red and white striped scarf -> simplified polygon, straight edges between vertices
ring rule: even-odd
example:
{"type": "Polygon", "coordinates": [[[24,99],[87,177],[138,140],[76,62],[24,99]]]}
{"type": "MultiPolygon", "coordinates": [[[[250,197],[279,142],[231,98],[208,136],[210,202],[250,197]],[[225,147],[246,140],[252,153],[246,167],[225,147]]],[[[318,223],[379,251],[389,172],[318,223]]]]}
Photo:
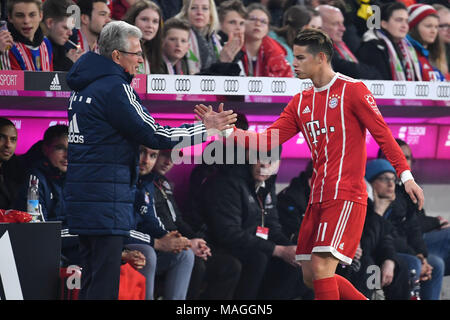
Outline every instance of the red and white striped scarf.
{"type": "Polygon", "coordinates": [[[39,65],[35,65],[32,58],[32,55],[29,48],[24,44],[20,42],[16,42],[15,45],[24,63],[26,68],[25,70],[32,71],[51,71],[51,64],[49,52],[45,41],[42,41],[39,47],[39,53],[40,51],[39,58],[39,65]]]}
{"type": "Polygon", "coordinates": [[[167,67],[168,73],[169,74],[175,74],[175,70],[177,75],[183,75],[182,64],[181,59],[177,61],[177,62],[174,66],[169,60],[166,56],[166,55],[163,54],[162,56],[163,60],[167,67]]]}
{"type": "Polygon", "coordinates": [[[338,53],[344,60],[349,61],[356,63],[358,63],[358,59],[355,56],[343,41],[341,42],[336,42],[334,43],[334,47],[338,53]]]}

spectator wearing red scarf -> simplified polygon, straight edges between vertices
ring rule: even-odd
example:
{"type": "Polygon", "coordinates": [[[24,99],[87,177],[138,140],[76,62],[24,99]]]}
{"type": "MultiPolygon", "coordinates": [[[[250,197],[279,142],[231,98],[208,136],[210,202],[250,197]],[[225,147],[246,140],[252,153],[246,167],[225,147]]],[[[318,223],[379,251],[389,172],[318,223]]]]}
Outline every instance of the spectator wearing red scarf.
{"type": "Polygon", "coordinates": [[[243,50],[245,54],[242,59],[244,66],[246,76],[271,77],[293,77],[292,70],[288,62],[285,58],[286,54],[286,50],[278,42],[267,35],[269,30],[270,14],[264,6],[254,3],[247,8],[248,14],[246,21],[245,42],[243,50]]]}

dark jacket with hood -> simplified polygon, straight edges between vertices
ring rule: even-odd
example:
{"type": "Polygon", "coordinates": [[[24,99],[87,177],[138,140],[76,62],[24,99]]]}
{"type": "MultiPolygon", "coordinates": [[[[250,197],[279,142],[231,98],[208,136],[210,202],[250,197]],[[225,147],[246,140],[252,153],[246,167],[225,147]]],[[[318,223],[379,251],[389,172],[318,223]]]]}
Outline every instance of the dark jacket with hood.
{"type": "Polygon", "coordinates": [[[158,174],[154,172],[155,199],[154,197],[156,214],[166,229],[172,231],[177,230],[184,236],[190,239],[195,238],[202,238],[205,236],[200,232],[196,232],[183,218],[182,213],[177,204],[173,192],[172,187],[166,177],[158,174]]]}
{"type": "Polygon", "coordinates": [[[397,252],[414,255],[421,254],[426,257],[428,253],[423,237],[417,213],[417,207],[409,200],[409,197],[404,189],[396,188],[396,199],[387,209],[384,213],[383,217],[393,226],[393,230],[392,234],[394,239],[394,244],[397,252]]]}
{"type": "Polygon", "coordinates": [[[377,70],[380,76],[380,77],[376,79],[384,80],[392,80],[393,78],[390,65],[390,60],[387,46],[384,40],[380,39],[373,30],[370,30],[365,33],[363,37],[363,41],[356,54],[357,58],[362,62],[377,70]]]}
{"type": "Polygon", "coordinates": [[[135,227],[134,206],[138,175],[139,144],[154,149],[168,149],[203,142],[206,137],[206,130],[204,124],[186,125],[176,128],[164,127],[156,123],[154,119],[142,105],[139,96],[130,85],[132,76],[112,60],[92,52],[87,52],[73,66],[67,76],[67,83],[73,91],[70,98],[68,107],[69,133],[68,166],[65,193],[68,226],[71,234],[94,235],[119,235],[128,236],[131,229],[135,227]]]}
{"type": "Polygon", "coordinates": [[[259,250],[271,256],[276,245],[292,245],[287,237],[283,234],[276,207],[275,175],[265,181],[266,188],[262,188],[256,193],[255,182],[250,171],[251,165],[234,165],[230,166],[223,166],[217,175],[209,179],[204,186],[204,213],[205,221],[208,227],[208,238],[217,247],[233,255],[241,257],[255,250],[259,250]],[[264,227],[269,228],[268,240],[256,236],[257,229],[264,221],[264,227]]]}
{"type": "Polygon", "coordinates": [[[308,202],[311,190],[308,183],[308,175],[305,170],[299,174],[299,176],[292,179],[288,187],[282,190],[278,195],[277,207],[281,225],[286,236],[290,239],[292,243],[297,244],[299,230],[308,205],[308,202]]]}

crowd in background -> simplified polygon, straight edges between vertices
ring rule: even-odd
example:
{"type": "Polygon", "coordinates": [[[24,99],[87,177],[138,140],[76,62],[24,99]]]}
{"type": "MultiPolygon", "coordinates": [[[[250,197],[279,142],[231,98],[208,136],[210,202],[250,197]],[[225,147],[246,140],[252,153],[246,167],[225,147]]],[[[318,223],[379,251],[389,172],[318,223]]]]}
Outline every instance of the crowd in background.
{"type": "MultiPolygon", "coordinates": [[[[68,0],[36,0],[9,0],[1,3],[8,19],[7,29],[0,31],[0,68],[6,70],[67,71],[85,52],[97,50],[97,39],[104,25],[113,20],[123,20],[138,27],[142,31],[141,52],[124,52],[143,56],[144,61],[139,68],[139,74],[192,74],[217,75],[294,77],[292,43],[298,30],[305,28],[322,28],[333,41],[335,50],[332,62],[335,71],[360,79],[424,81],[444,81],[449,79],[450,12],[447,3],[431,5],[407,1],[238,1],[189,0],[185,1],[76,0],[81,12],[80,28],[72,28],[76,23],[66,9],[75,2],[68,0]],[[372,10],[368,4],[380,5],[379,28],[370,28],[372,10]]],[[[289,263],[297,242],[298,232],[309,198],[312,169],[310,164],[279,193],[275,193],[276,173],[280,160],[232,165],[198,165],[190,175],[189,206],[182,211],[174,196],[171,184],[166,175],[174,165],[171,152],[140,147],[139,178],[135,205],[136,227],[124,249],[122,260],[130,263],[146,277],[146,298],[183,299],[313,299],[314,293],[303,284],[301,266],[289,263]],[[144,234],[154,239],[150,244],[144,234]]],[[[367,215],[362,238],[352,264],[337,270],[369,298],[406,299],[419,295],[423,299],[439,299],[443,277],[450,274],[450,225],[446,219],[428,216],[410,201],[391,166],[380,152],[378,159],[367,162],[366,177],[369,194],[367,215]],[[379,283],[371,281],[373,265],[380,271],[379,283]]],[[[26,195],[30,174],[39,178],[40,201],[45,219],[63,221],[62,252],[63,264],[78,264],[78,239],[68,234],[64,211],[64,182],[67,169],[68,127],[61,125],[50,127],[39,141],[24,155],[13,155],[19,138],[14,124],[6,118],[0,118],[0,208],[26,210],[26,195]]],[[[409,145],[397,140],[411,166],[413,159],[409,145]]],[[[248,129],[248,124],[244,115],[239,115],[238,127],[248,129]]]]}
{"type": "MultiPolygon", "coordinates": [[[[314,299],[314,292],[303,284],[301,266],[292,263],[297,241],[299,228],[306,210],[311,189],[312,166],[310,162],[278,195],[275,190],[277,168],[280,164],[279,155],[265,160],[257,158],[256,162],[251,162],[252,156],[248,153],[244,164],[200,164],[190,173],[187,202],[180,206],[174,194],[172,183],[167,176],[174,165],[174,153],[170,150],[156,150],[140,146],[139,175],[135,205],[136,225],[124,247],[122,258],[145,276],[146,299],[162,298],[179,300],[212,299],[314,299]]],[[[378,159],[368,161],[365,175],[369,195],[366,220],[360,244],[351,265],[339,267],[337,272],[348,279],[370,299],[407,299],[416,298],[438,300],[441,292],[443,277],[450,274],[450,223],[442,217],[432,217],[417,209],[406,193],[393,168],[380,151],[378,159]]],[[[68,126],[62,125],[50,126],[42,139],[34,144],[27,153],[18,156],[14,154],[19,137],[13,122],[0,117],[0,208],[26,211],[27,197],[30,176],[38,177],[39,199],[45,221],[62,221],[62,266],[75,265],[80,263],[78,238],[68,232],[65,211],[64,187],[67,168],[68,126]]],[[[397,140],[411,166],[414,162],[411,150],[405,142],[397,140]]],[[[224,160],[231,150],[221,146],[222,141],[216,140],[213,147],[216,152],[222,148],[224,160]]],[[[248,126],[247,118],[241,114],[237,125],[245,130],[248,126]]],[[[235,156],[240,152],[235,150],[230,153],[235,156]]]]}
{"type": "Polygon", "coordinates": [[[198,0],[183,1],[111,0],[62,0],[30,1],[4,0],[2,10],[5,23],[0,32],[0,70],[68,71],[72,65],[84,52],[96,50],[98,37],[104,25],[112,20],[123,20],[138,27],[142,32],[141,44],[144,60],[138,73],[153,74],[186,74],[294,77],[292,45],[297,32],[305,28],[322,28],[333,40],[335,51],[332,64],[335,71],[359,79],[373,79],[419,81],[444,81],[449,79],[450,14],[448,1],[362,1],[320,0],[316,1],[270,0],[261,1],[241,0],[228,1],[198,0]],[[70,6],[76,4],[80,9],[80,18],[75,18],[70,6]]]}

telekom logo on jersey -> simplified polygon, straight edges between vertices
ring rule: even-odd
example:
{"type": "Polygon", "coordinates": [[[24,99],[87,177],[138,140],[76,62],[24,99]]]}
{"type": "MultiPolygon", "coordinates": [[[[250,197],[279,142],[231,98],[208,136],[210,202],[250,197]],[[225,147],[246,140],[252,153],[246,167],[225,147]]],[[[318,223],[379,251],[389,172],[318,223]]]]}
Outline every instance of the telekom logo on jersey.
{"type": "MultiPolygon", "coordinates": [[[[320,128],[320,124],[319,120],[314,120],[306,123],[307,130],[309,131],[309,135],[314,139],[310,142],[316,145],[318,141],[317,137],[323,134],[327,133],[327,128],[320,128]]],[[[328,131],[329,132],[334,132],[335,128],[331,125],[328,131]]]]}

